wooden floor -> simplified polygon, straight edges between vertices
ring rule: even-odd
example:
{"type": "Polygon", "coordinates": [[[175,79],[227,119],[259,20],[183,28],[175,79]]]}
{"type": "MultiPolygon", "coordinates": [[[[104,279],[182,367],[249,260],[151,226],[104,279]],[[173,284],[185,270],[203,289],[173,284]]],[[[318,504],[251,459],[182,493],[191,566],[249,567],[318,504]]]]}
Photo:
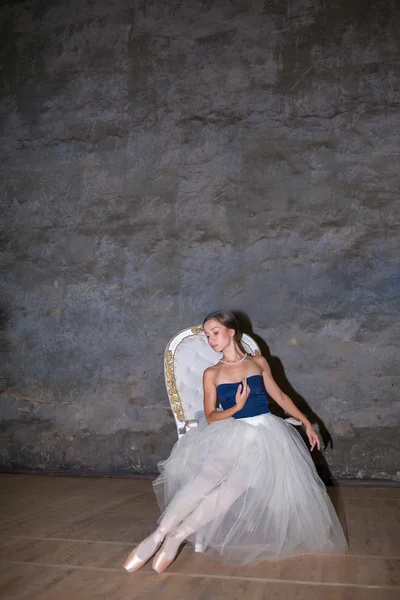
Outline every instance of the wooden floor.
{"type": "Polygon", "coordinates": [[[240,568],[222,566],[185,546],[176,560],[163,575],[157,575],[148,564],[137,573],[128,574],[120,567],[131,548],[153,530],[158,514],[150,481],[145,479],[78,478],[25,475],[0,475],[0,598],[18,600],[88,600],[92,598],[114,600],[186,599],[191,600],[234,599],[259,600],[269,599],[314,600],[400,600],[400,488],[348,487],[334,488],[330,491],[348,535],[351,548],[348,556],[310,556],[275,562],[266,562],[253,567],[240,568]]]}

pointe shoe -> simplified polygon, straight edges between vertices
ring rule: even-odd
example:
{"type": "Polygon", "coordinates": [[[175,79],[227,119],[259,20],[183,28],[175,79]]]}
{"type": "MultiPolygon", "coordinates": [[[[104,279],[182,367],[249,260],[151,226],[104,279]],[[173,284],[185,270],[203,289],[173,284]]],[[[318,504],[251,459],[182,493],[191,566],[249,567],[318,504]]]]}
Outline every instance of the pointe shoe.
{"type": "Polygon", "coordinates": [[[137,548],[136,548],[129,554],[127,559],[123,565],[123,568],[130,573],[139,570],[147,561],[148,563],[149,558],[143,559],[139,558],[137,554],[137,548]]]}
{"type": "Polygon", "coordinates": [[[133,572],[139,570],[143,565],[147,563],[149,559],[153,556],[161,544],[164,538],[167,533],[167,531],[160,527],[156,532],[147,538],[129,554],[123,566],[124,569],[129,572],[133,572]],[[153,547],[147,548],[147,552],[144,546],[150,539],[150,538],[156,534],[153,547]],[[141,558],[138,554],[138,552],[143,553],[141,558]],[[143,547],[140,549],[141,545],[143,547]]]}
{"type": "Polygon", "coordinates": [[[177,543],[176,550],[172,552],[172,557],[168,556],[165,547],[165,543],[169,540],[168,535],[163,545],[154,558],[152,564],[152,568],[159,574],[165,571],[174,560],[176,556],[178,550],[182,542],[177,543]]]}
{"type": "Polygon", "coordinates": [[[172,558],[168,558],[165,553],[161,549],[156,555],[153,561],[152,566],[153,570],[160,574],[168,568],[170,564],[174,561],[175,557],[175,556],[172,558]]]}

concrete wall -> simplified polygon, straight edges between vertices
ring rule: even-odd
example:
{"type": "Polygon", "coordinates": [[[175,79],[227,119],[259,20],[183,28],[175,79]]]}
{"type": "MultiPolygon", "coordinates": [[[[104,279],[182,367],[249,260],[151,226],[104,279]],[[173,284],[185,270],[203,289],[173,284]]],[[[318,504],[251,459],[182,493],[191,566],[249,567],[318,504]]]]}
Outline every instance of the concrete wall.
{"type": "Polygon", "coordinates": [[[0,8],[2,88],[0,94],[1,247],[2,277],[0,289],[3,325],[0,465],[4,468],[142,473],[155,470],[157,461],[167,456],[176,436],[163,382],[162,359],[166,343],[176,331],[199,322],[207,311],[226,306],[247,312],[270,357],[277,378],[299,404],[315,414],[325,438],[334,440],[325,455],[334,477],[400,479],[398,436],[400,414],[398,390],[399,274],[396,253],[400,173],[399,150],[399,13],[395,0],[359,2],[355,0],[175,1],[42,1],[4,2],[0,8]]]}

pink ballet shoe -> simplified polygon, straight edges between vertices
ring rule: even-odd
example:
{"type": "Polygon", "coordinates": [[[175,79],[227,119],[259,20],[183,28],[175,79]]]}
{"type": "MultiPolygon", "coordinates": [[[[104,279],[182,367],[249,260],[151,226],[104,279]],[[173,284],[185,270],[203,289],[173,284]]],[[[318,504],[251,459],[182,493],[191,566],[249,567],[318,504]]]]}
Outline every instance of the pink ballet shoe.
{"type": "Polygon", "coordinates": [[[160,528],[138,545],[128,556],[123,566],[124,569],[129,572],[133,572],[139,570],[152,557],[159,547],[167,533],[163,528],[160,528]]]}
{"type": "Polygon", "coordinates": [[[169,566],[175,559],[178,550],[182,542],[181,540],[174,540],[172,551],[171,552],[171,548],[166,548],[167,545],[171,546],[171,542],[175,536],[171,535],[166,537],[163,545],[154,558],[152,564],[152,568],[159,574],[165,571],[169,566]],[[170,544],[167,543],[170,542],[170,544]]]}
{"type": "Polygon", "coordinates": [[[130,573],[138,570],[148,561],[150,557],[143,559],[139,558],[138,554],[137,553],[137,548],[136,548],[128,555],[127,559],[123,565],[123,568],[130,573]]]}
{"type": "Polygon", "coordinates": [[[161,549],[156,555],[153,561],[152,566],[153,570],[160,574],[165,571],[174,560],[175,556],[172,558],[168,558],[165,553],[161,549]]]}

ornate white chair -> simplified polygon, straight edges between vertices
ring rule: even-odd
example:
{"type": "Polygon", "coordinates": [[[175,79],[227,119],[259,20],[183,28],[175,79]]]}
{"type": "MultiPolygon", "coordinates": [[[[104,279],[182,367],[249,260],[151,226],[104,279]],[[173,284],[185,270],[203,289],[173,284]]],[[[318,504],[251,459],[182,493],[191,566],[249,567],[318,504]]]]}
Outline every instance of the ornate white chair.
{"type": "MultiPolygon", "coordinates": [[[[189,428],[198,426],[199,419],[204,418],[203,405],[203,391],[202,380],[205,369],[217,363],[222,356],[221,352],[217,353],[209,346],[202,326],[197,326],[181,331],[170,340],[165,351],[164,368],[166,386],[177,429],[178,438],[182,437],[189,428]]],[[[241,341],[242,347],[248,354],[257,356],[261,355],[259,347],[253,338],[247,334],[243,334],[241,341]]],[[[297,419],[290,418],[286,420],[295,425],[302,425],[297,419]]]]}
{"type": "MultiPolygon", "coordinates": [[[[200,419],[204,419],[203,400],[203,387],[202,382],[205,369],[217,363],[222,356],[222,353],[217,353],[209,346],[202,326],[197,326],[181,331],[171,339],[165,350],[164,365],[165,381],[169,399],[176,425],[179,440],[191,427],[197,427],[200,419]]],[[[251,355],[261,355],[260,348],[253,338],[247,334],[243,334],[241,342],[244,351],[251,355]]],[[[195,551],[202,552],[203,546],[201,536],[196,536],[195,551]]],[[[301,421],[291,418],[285,419],[295,425],[301,425],[301,421]]]]}

